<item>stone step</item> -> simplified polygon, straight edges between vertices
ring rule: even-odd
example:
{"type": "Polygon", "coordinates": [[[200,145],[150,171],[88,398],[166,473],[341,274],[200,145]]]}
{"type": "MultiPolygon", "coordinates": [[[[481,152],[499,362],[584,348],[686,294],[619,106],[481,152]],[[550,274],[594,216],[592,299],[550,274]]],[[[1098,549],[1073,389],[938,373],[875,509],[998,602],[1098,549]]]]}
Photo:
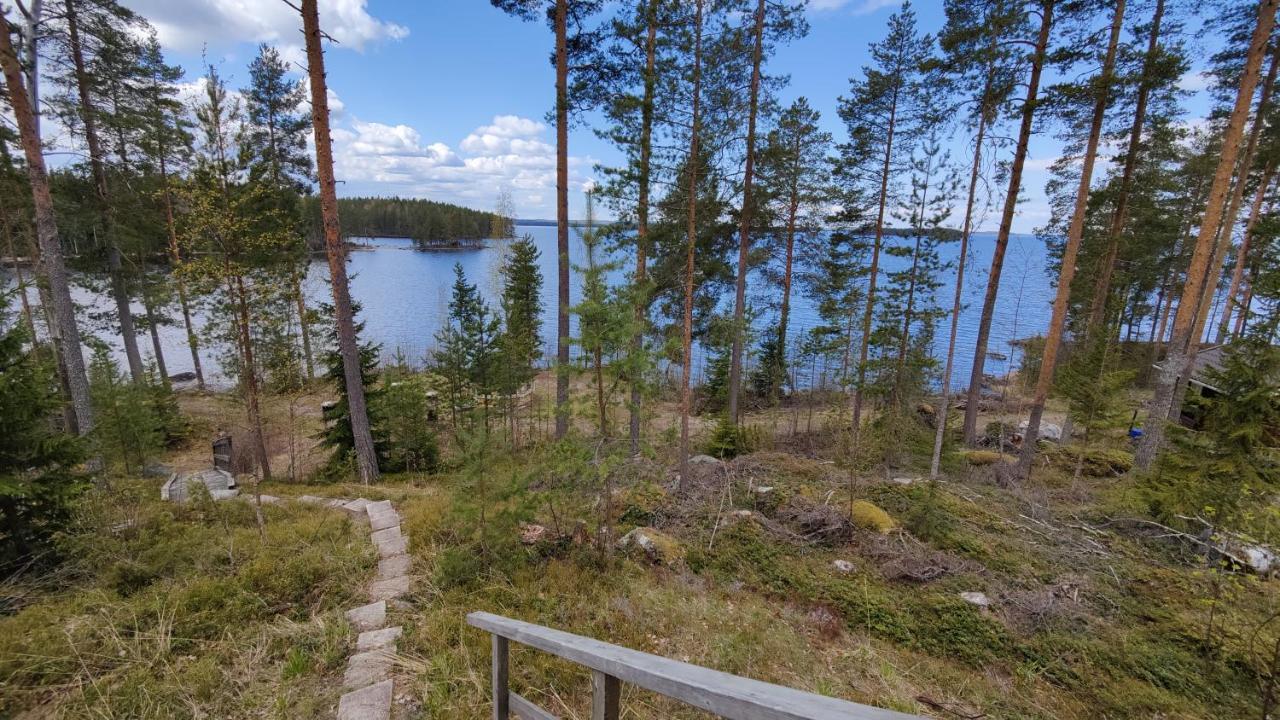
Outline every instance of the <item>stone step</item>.
{"type": "Polygon", "coordinates": [[[345,613],[346,618],[357,631],[362,632],[380,629],[385,626],[386,618],[386,602],[379,600],[369,604],[351,609],[345,613]]]}
{"type": "Polygon", "coordinates": [[[361,689],[346,693],[340,700],[336,720],[389,720],[393,696],[393,680],[385,680],[361,689]]]}
{"type": "Polygon", "coordinates": [[[298,502],[310,504],[324,504],[328,499],[310,495],[302,495],[295,498],[298,502]]]}
{"type": "Polygon", "coordinates": [[[368,522],[369,517],[366,510],[367,505],[372,502],[364,498],[357,498],[344,504],[340,509],[348,515],[353,521],[363,523],[368,522]]]}
{"type": "Polygon", "coordinates": [[[385,500],[381,501],[370,501],[366,507],[366,511],[371,515],[382,512],[390,511],[394,511],[394,507],[391,501],[385,500]]]}
{"type": "Polygon", "coordinates": [[[371,529],[375,531],[386,529],[400,524],[400,516],[393,510],[388,511],[381,511],[374,513],[369,513],[369,518],[371,529]]]}
{"type": "Polygon", "coordinates": [[[362,688],[387,679],[394,664],[395,657],[394,651],[390,652],[383,650],[364,651],[351,656],[344,674],[344,689],[355,689],[362,688]]]}
{"type": "Polygon", "coordinates": [[[412,568],[412,562],[410,557],[404,554],[400,554],[385,558],[379,561],[376,580],[385,580],[409,574],[412,568]]]}
{"type": "Polygon", "coordinates": [[[363,652],[380,649],[389,649],[394,653],[396,641],[402,634],[402,627],[396,626],[361,633],[358,637],[356,648],[358,652],[363,652]]]}
{"type": "Polygon", "coordinates": [[[278,504],[282,501],[280,497],[264,494],[259,496],[259,500],[262,505],[273,505],[278,504]]]}
{"type": "Polygon", "coordinates": [[[375,542],[375,546],[379,554],[379,558],[387,558],[399,555],[405,554],[407,551],[408,536],[402,535],[398,537],[385,540],[381,542],[375,542]]]}
{"type": "Polygon", "coordinates": [[[371,541],[376,545],[385,542],[401,538],[401,529],[399,524],[394,526],[374,531],[371,534],[371,541]]]}
{"type": "Polygon", "coordinates": [[[324,502],[324,506],[335,509],[341,509],[351,500],[344,498],[332,498],[324,502]]]}
{"type": "Polygon", "coordinates": [[[378,601],[383,601],[401,598],[409,592],[411,585],[411,579],[407,576],[399,576],[384,580],[376,581],[370,584],[369,591],[371,599],[378,601]]]}

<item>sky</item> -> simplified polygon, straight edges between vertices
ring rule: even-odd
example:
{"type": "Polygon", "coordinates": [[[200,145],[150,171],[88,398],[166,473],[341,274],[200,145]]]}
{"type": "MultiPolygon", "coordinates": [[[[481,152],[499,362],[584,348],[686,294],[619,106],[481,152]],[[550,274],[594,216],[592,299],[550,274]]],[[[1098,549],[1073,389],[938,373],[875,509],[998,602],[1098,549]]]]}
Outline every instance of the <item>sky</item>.
{"type": "MultiPolygon", "coordinates": [[[[491,210],[501,189],[510,190],[520,218],[554,219],[554,132],[546,117],[554,99],[554,74],[549,59],[553,38],[545,24],[507,16],[485,0],[319,0],[322,27],[338,42],[326,53],[339,191],[343,195],[393,195],[425,198],[491,210]]],[[[170,62],[182,64],[194,89],[206,62],[215,64],[232,88],[248,84],[247,66],[260,42],[276,45],[296,64],[302,60],[299,16],[282,0],[121,0],[153,23],[170,62]]],[[[809,35],[778,51],[767,70],[791,78],[780,99],[784,103],[805,95],[838,141],[845,136],[836,112],[839,97],[868,58],[868,44],[883,37],[888,16],[902,5],[900,0],[808,0],[809,35]]],[[[1060,144],[1043,134],[1032,141],[1015,232],[1030,232],[1049,217],[1043,191],[1049,164],[1060,154],[1060,144]]],[[[570,133],[571,214],[581,214],[581,191],[598,175],[597,165],[617,162],[619,154],[584,125],[570,133]]],[[[1190,122],[1204,115],[1208,105],[1197,68],[1183,78],[1190,122]]],[[[918,0],[914,4],[922,32],[935,32],[942,24],[942,0],[918,0]]],[[[994,230],[998,213],[989,210],[980,221],[980,229],[994,230]]],[[[1198,19],[1187,23],[1194,36],[1198,19]]]]}

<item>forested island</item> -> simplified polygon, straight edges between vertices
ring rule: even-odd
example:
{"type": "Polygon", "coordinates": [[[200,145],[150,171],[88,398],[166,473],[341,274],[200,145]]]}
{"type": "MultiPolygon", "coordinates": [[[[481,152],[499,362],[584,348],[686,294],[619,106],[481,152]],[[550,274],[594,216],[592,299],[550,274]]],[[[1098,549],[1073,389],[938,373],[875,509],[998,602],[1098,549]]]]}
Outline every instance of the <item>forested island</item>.
{"type": "MultiPolygon", "coordinates": [[[[493,236],[496,225],[494,212],[480,211],[452,204],[417,198],[344,197],[338,199],[338,210],[343,238],[392,237],[411,238],[419,249],[434,249],[472,247],[493,236]]],[[[318,197],[308,197],[305,202],[306,212],[312,223],[311,242],[315,248],[323,245],[320,223],[321,216],[318,197]]]]}

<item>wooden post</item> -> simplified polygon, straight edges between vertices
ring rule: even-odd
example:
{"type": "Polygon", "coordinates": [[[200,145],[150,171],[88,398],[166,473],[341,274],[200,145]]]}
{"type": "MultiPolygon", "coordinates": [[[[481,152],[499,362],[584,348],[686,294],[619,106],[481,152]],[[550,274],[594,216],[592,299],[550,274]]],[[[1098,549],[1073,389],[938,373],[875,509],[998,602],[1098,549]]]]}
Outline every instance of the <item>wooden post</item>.
{"type": "Polygon", "coordinates": [[[509,720],[509,646],[507,638],[494,634],[492,638],[492,676],[491,680],[493,703],[493,720],[509,720]]]}
{"type": "Polygon", "coordinates": [[[592,670],[592,720],[618,720],[620,713],[620,684],[618,678],[606,674],[600,671],[592,670]]]}

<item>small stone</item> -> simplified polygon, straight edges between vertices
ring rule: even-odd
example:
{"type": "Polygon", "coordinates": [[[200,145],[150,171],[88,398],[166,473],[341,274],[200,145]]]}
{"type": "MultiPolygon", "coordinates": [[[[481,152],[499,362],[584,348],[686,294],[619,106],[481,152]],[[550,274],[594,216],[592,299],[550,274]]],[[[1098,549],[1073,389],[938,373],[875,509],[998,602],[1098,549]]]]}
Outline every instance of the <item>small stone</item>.
{"type": "Polygon", "coordinates": [[[384,580],[374,581],[369,588],[369,593],[372,599],[382,601],[399,598],[408,593],[411,585],[411,579],[407,576],[399,576],[384,580]]]}
{"type": "Polygon", "coordinates": [[[352,609],[346,612],[345,616],[349,623],[358,631],[362,632],[382,628],[386,621],[386,602],[379,601],[352,609]]]}
{"type": "Polygon", "coordinates": [[[993,602],[983,592],[969,591],[960,593],[960,597],[966,602],[975,606],[983,608],[989,607],[993,602]]]}
{"type": "Polygon", "coordinates": [[[346,689],[357,689],[380,682],[386,679],[394,663],[394,654],[383,650],[375,650],[358,653],[350,657],[344,676],[343,684],[346,689]]]}
{"type": "Polygon", "coordinates": [[[907,486],[914,484],[921,479],[917,477],[893,477],[890,482],[898,485],[907,486]]]}
{"type": "Polygon", "coordinates": [[[689,458],[688,463],[691,464],[719,464],[721,461],[709,455],[701,454],[703,455],[696,455],[689,458]]]}
{"type": "Polygon", "coordinates": [[[337,715],[337,720],[389,720],[393,693],[393,680],[386,680],[343,695],[340,700],[337,715]]]}
{"type": "Polygon", "coordinates": [[[844,573],[848,573],[854,571],[854,565],[849,561],[841,559],[833,560],[832,566],[839,572],[844,573]]]}
{"type": "Polygon", "coordinates": [[[376,579],[381,580],[385,580],[409,574],[412,566],[412,560],[408,555],[400,554],[383,559],[379,561],[376,579]]]}
{"type": "Polygon", "coordinates": [[[770,495],[774,492],[775,488],[771,486],[759,486],[755,488],[755,492],[758,496],[763,497],[770,495]]]}
{"type": "Polygon", "coordinates": [[[367,521],[368,517],[366,510],[367,505],[372,501],[362,498],[357,498],[344,504],[341,509],[354,519],[362,519],[367,521]]]}
{"type": "Polygon", "coordinates": [[[548,532],[547,527],[536,524],[521,523],[519,528],[520,540],[523,545],[534,545],[546,539],[548,532]]]}
{"type": "Polygon", "coordinates": [[[618,545],[623,548],[637,547],[643,551],[650,561],[670,565],[675,564],[684,558],[684,550],[676,540],[652,528],[644,527],[639,527],[630,531],[618,541],[618,545]]]}
{"type": "Polygon", "coordinates": [[[324,505],[330,508],[337,509],[342,509],[349,500],[342,498],[333,498],[325,501],[324,505]]]}
{"type": "Polygon", "coordinates": [[[756,519],[756,514],[754,511],[746,509],[740,509],[729,512],[729,518],[733,521],[737,522],[748,521],[752,521],[756,519]]]}
{"type": "Polygon", "coordinates": [[[359,653],[378,649],[393,648],[397,640],[402,634],[402,627],[396,626],[361,633],[358,637],[356,649],[359,653]]]}
{"type": "Polygon", "coordinates": [[[281,503],[281,498],[275,496],[263,494],[259,496],[259,502],[264,505],[273,505],[281,503]]]}
{"type": "Polygon", "coordinates": [[[309,504],[323,504],[327,499],[311,495],[303,495],[296,498],[297,501],[309,504]]]}

